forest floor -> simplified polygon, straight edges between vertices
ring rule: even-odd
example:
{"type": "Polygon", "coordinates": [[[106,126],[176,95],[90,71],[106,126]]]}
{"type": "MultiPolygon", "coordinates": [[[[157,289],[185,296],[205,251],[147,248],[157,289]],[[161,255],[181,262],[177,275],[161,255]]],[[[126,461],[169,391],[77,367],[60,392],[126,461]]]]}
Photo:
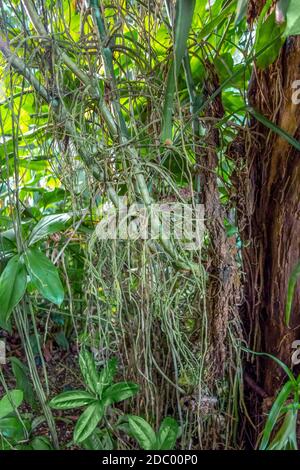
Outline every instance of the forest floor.
{"type": "MultiPolygon", "coordinates": [[[[44,357],[47,374],[47,378],[49,390],[49,399],[58,394],[65,391],[83,388],[81,378],[78,362],[78,356],[77,347],[74,343],[69,345],[68,351],[64,350],[60,347],[52,340],[48,340],[42,350],[44,357]]],[[[73,432],[75,423],[81,411],[81,409],[68,411],[52,410],[55,418],[59,443],[61,448],[76,449],[76,447],[72,441],[73,432]]],[[[6,334],[5,338],[7,355],[17,357],[21,362],[24,355],[20,338],[17,332],[14,331],[10,334],[6,334]]],[[[12,371],[9,359],[6,364],[2,366],[4,374],[6,378],[6,384],[9,389],[13,389],[18,388],[15,377],[12,371]]],[[[40,411],[38,407],[31,407],[24,403],[20,406],[20,410],[31,422],[40,415],[40,411]]],[[[49,428],[46,422],[42,421],[33,431],[31,437],[37,436],[45,436],[50,438],[49,428]]],[[[35,355],[35,361],[41,382],[46,390],[46,385],[43,371],[43,367],[39,355],[35,355]]],[[[5,394],[4,388],[0,384],[0,396],[5,394]]]]}

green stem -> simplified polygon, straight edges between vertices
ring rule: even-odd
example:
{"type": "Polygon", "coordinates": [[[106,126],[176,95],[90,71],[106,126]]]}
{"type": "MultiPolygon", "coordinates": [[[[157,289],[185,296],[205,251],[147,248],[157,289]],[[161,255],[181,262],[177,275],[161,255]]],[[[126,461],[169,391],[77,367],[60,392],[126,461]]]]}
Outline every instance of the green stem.
{"type": "Polygon", "coordinates": [[[47,398],[40,380],[38,371],[35,362],[35,360],[30,340],[28,333],[29,329],[26,316],[21,309],[19,305],[16,308],[16,312],[14,316],[15,320],[22,343],[24,348],[27,361],[32,381],[39,400],[50,431],[55,449],[59,449],[58,437],[56,431],[55,422],[50,408],[47,402],[47,398]]]}
{"type": "Polygon", "coordinates": [[[33,87],[39,94],[41,96],[49,103],[49,96],[47,91],[40,83],[36,78],[29,70],[21,59],[19,59],[16,55],[12,53],[8,44],[8,43],[4,42],[0,36],[0,50],[4,56],[8,61],[8,63],[26,79],[33,87]]]}
{"type": "MultiPolygon", "coordinates": [[[[35,77],[28,69],[24,63],[11,52],[9,47],[2,41],[0,43],[0,49],[9,61],[19,73],[23,75],[36,90],[55,111],[60,117],[61,122],[63,123],[67,133],[71,135],[75,141],[78,152],[83,161],[91,170],[94,177],[98,180],[103,182],[105,176],[93,162],[93,158],[91,158],[76,136],[77,134],[75,126],[68,118],[66,112],[57,101],[52,99],[45,88],[39,83],[35,77]]],[[[111,132],[112,137],[118,136],[120,141],[124,146],[125,152],[129,157],[135,176],[139,192],[146,207],[150,212],[152,202],[141,167],[138,154],[135,149],[128,144],[127,136],[123,133],[121,128],[118,130],[109,111],[103,103],[102,97],[99,103],[103,118],[107,117],[110,124],[108,127],[111,132]],[[105,107],[106,114],[102,114],[105,107]]],[[[197,270],[199,266],[189,262],[176,252],[173,243],[165,237],[161,230],[161,222],[156,216],[153,220],[154,229],[160,234],[159,239],[161,244],[165,251],[179,268],[191,270],[197,270]]],[[[113,187],[108,184],[108,196],[116,207],[118,207],[118,196],[113,187]]],[[[34,16],[34,23],[36,24],[40,21],[36,17],[36,12],[28,9],[34,16]]],[[[30,0],[22,0],[26,6],[32,6],[30,0]]],[[[39,30],[43,31],[39,25],[39,30]]]]}
{"type": "Polygon", "coordinates": [[[195,0],[177,0],[176,5],[176,15],[174,29],[175,27],[174,40],[174,56],[168,73],[163,112],[163,125],[161,138],[163,143],[172,143],[172,118],[174,99],[174,94],[181,65],[183,59],[186,51],[186,46],[188,37],[192,22],[195,5],[195,0]]]}
{"type": "Polygon", "coordinates": [[[115,117],[117,120],[121,131],[123,135],[128,136],[128,132],[126,124],[124,118],[122,114],[117,92],[116,80],[113,63],[113,53],[111,49],[108,44],[109,40],[106,29],[104,20],[102,16],[101,11],[98,0],[91,0],[90,3],[93,20],[97,27],[97,31],[101,50],[101,54],[103,58],[105,73],[107,78],[112,85],[113,93],[116,98],[112,100],[114,111],[115,117]]]}
{"type": "MultiPolygon", "coordinates": [[[[88,75],[84,73],[70,57],[55,44],[54,46],[56,52],[62,61],[74,74],[78,79],[84,83],[91,93],[91,97],[98,100],[99,108],[102,115],[105,121],[112,136],[117,136],[117,129],[113,118],[109,110],[104,102],[100,89],[89,77],[88,75]]],[[[41,38],[47,41],[51,40],[34,7],[31,0],[21,0],[35,29],[40,34],[41,38]]]]}
{"type": "MultiPolygon", "coordinates": [[[[140,195],[148,211],[151,211],[152,200],[149,193],[148,189],[142,170],[139,156],[135,148],[129,145],[128,144],[128,131],[123,117],[120,110],[120,105],[116,91],[115,94],[113,104],[116,116],[119,117],[119,139],[124,146],[125,152],[128,156],[134,171],[137,185],[140,195]]],[[[106,30],[99,6],[98,0],[91,0],[90,4],[92,8],[93,19],[97,26],[100,45],[105,68],[106,78],[111,80],[116,90],[116,81],[112,59],[112,53],[110,47],[104,47],[108,39],[106,30]]],[[[152,222],[153,228],[157,233],[161,234],[159,238],[161,244],[166,252],[173,260],[178,267],[186,269],[190,269],[186,261],[177,254],[175,249],[170,240],[166,239],[161,231],[161,223],[158,217],[152,215],[152,222]]]]}

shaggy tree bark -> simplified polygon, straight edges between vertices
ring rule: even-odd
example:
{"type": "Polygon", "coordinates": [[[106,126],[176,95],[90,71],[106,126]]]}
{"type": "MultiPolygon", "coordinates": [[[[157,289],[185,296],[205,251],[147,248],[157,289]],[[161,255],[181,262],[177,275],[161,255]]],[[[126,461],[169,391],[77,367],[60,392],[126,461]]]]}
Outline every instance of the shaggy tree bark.
{"type": "MultiPolygon", "coordinates": [[[[224,374],[226,363],[229,355],[227,349],[227,332],[229,322],[238,316],[238,306],[240,299],[240,285],[238,281],[238,272],[236,258],[231,239],[227,236],[224,224],[226,212],[220,201],[218,186],[217,168],[219,163],[216,149],[219,145],[219,131],[211,125],[207,125],[207,149],[204,158],[205,164],[202,177],[204,182],[202,196],[206,217],[206,224],[210,238],[209,261],[207,267],[209,276],[207,287],[207,305],[211,339],[211,352],[209,358],[214,370],[213,379],[224,374]]],[[[205,113],[207,117],[222,119],[224,114],[221,98],[217,97],[209,106],[205,113]]],[[[209,70],[209,78],[205,84],[205,92],[209,98],[218,89],[219,83],[212,67],[207,64],[207,70],[209,70]]]]}
{"type": "MultiPolygon", "coordinates": [[[[239,191],[240,225],[243,242],[243,258],[245,277],[245,302],[247,313],[244,317],[244,322],[252,348],[272,354],[291,367],[292,342],[300,336],[300,287],[298,283],[294,297],[290,326],[286,326],[284,315],[286,302],[288,282],[293,269],[300,258],[300,153],[285,140],[253,119],[246,135],[244,155],[240,160],[240,182],[239,191]]],[[[249,102],[253,108],[296,138],[300,140],[300,104],[293,103],[292,96],[294,92],[293,82],[300,78],[300,37],[290,37],[286,42],[276,63],[265,70],[254,69],[249,89],[249,102]]],[[[284,380],[284,374],[273,360],[258,358],[255,378],[269,397],[273,397],[284,380]]]]}

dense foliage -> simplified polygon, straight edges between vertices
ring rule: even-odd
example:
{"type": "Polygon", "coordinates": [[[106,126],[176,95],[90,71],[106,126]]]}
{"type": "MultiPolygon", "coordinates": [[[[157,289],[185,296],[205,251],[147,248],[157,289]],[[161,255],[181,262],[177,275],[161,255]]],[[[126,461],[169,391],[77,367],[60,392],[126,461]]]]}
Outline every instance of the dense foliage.
{"type": "MultiPolygon", "coordinates": [[[[241,234],[251,211],[241,213],[248,196],[239,192],[237,181],[246,177],[241,141],[257,145],[249,124],[256,122],[299,152],[300,141],[249,102],[251,74],[270,69],[276,61],[288,36],[300,34],[300,14],[297,0],[256,2],[241,0],[179,0],[175,1],[109,0],[37,0],[0,0],[0,148],[1,170],[0,201],[0,335],[6,342],[7,364],[1,368],[0,439],[2,448],[166,449],[244,448],[245,443],[264,448],[297,448],[296,429],[299,381],[278,359],[288,376],[267,420],[265,431],[251,440],[245,428],[251,427],[243,373],[243,357],[251,354],[243,320],[243,248],[249,243],[241,234]],[[190,251],[174,241],[165,239],[163,229],[155,240],[130,239],[101,240],[96,228],[110,208],[119,206],[120,200],[130,204],[139,203],[149,209],[153,203],[204,204],[205,232],[201,249],[190,251]],[[278,431],[278,423],[284,416],[284,422],[278,431]]],[[[288,324],[300,268],[296,266],[289,285],[285,317],[288,324]]]]}

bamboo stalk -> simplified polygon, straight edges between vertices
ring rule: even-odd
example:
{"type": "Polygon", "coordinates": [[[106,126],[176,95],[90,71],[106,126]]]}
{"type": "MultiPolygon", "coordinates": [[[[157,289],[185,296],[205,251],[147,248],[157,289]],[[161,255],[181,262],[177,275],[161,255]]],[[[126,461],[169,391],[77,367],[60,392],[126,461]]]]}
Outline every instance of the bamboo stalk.
{"type": "Polygon", "coordinates": [[[0,49],[5,58],[7,59],[9,64],[25,78],[28,79],[27,80],[39,94],[41,96],[49,103],[49,96],[47,90],[40,83],[36,78],[28,69],[22,60],[18,58],[15,54],[12,53],[9,46],[7,42],[5,42],[0,36],[0,49]]]}
{"type": "MultiPolygon", "coordinates": [[[[80,156],[87,167],[91,169],[93,175],[98,181],[103,182],[105,181],[104,173],[99,170],[94,164],[83,145],[78,141],[76,130],[73,124],[68,118],[66,111],[62,109],[57,99],[53,99],[45,88],[28,69],[23,61],[16,56],[11,50],[8,44],[0,38],[0,49],[10,65],[19,73],[23,76],[36,91],[47,103],[52,108],[63,124],[68,134],[72,138],[80,156]]],[[[108,188],[109,196],[113,203],[118,206],[118,197],[113,187],[111,186],[108,188]]]]}

